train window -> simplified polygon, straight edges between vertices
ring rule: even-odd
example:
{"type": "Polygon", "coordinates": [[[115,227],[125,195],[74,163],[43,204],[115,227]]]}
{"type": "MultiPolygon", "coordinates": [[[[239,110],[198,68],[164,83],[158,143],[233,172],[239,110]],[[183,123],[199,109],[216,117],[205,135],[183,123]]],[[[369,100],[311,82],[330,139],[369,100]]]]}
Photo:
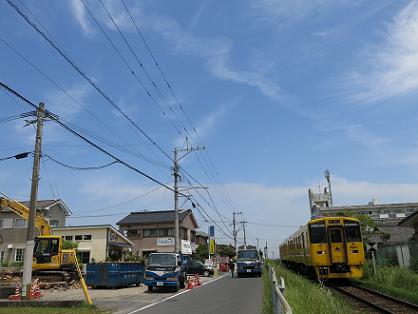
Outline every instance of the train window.
{"type": "Polygon", "coordinates": [[[341,230],[336,228],[331,228],[329,229],[330,241],[333,243],[338,243],[342,242],[342,239],[341,230]]]}
{"type": "Polygon", "coordinates": [[[310,234],[310,242],[313,243],[326,243],[326,233],[325,224],[324,222],[320,222],[318,223],[314,223],[309,226],[310,234]]]}
{"type": "Polygon", "coordinates": [[[356,222],[345,222],[344,226],[345,230],[345,231],[346,242],[361,242],[361,236],[360,227],[358,223],[356,222]]]}

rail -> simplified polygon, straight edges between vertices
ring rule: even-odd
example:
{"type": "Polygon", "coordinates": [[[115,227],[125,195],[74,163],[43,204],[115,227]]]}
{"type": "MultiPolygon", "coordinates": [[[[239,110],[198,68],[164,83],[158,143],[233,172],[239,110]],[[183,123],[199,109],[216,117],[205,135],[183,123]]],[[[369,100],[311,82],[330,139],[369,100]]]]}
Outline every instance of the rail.
{"type": "Polygon", "coordinates": [[[280,282],[278,282],[275,271],[271,265],[268,265],[269,278],[271,279],[272,285],[272,292],[273,308],[274,314],[284,313],[285,314],[292,314],[292,310],[290,306],[284,296],[284,292],[285,288],[284,280],[281,276],[280,278],[280,282]]]}
{"type": "Polygon", "coordinates": [[[348,285],[338,285],[332,284],[328,286],[333,289],[338,291],[362,303],[369,307],[374,309],[381,313],[393,314],[400,313],[418,313],[418,305],[410,303],[374,290],[363,287],[352,283],[348,285]]]}

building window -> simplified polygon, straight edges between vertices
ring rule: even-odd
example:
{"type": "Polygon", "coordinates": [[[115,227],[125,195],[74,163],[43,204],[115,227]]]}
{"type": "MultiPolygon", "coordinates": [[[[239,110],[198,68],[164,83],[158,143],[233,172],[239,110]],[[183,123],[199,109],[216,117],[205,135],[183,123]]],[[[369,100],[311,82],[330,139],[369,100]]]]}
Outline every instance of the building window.
{"type": "Polygon", "coordinates": [[[157,230],[160,230],[158,231],[159,233],[159,237],[170,237],[174,236],[174,228],[162,228],[157,230]]]}
{"type": "Polygon", "coordinates": [[[82,239],[82,235],[75,235],[75,240],[77,241],[81,241],[82,239]]]}
{"type": "Polygon", "coordinates": [[[54,227],[59,227],[59,220],[53,219],[50,220],[50,225],[54,227]]]}
{"type": "Polygon", "coordinates": [[[83,240],[89,241],[92,240],[92,236],[87,234],[83,236],[83,240]]]}
{"type": "Polygon", "coordinates": [[[18,262],[23,261],[24,253],[24,249],[22,248],[17,248],[15,252],[15,261],[18,262]]]}
{"type": "Polygon", "coordinates": [[[158,235],[158,229],[144,229],[143,231],[143,235],[144,239],[146,237],[157,237],[158,235]]]}
{"type": "Polygon", "coordinates": [[[140,233],[138,229],[128,229],[127,232],[127,236],[136,236],[140,235],[140,233]]]}
{"type": "Polygon", "coordinates": [[[78,250],[77,255],[79,259],[82,264],[86,264],[90,262],[90,251],[79,251],[78,250]]]}
{"type": "Polygon", "coordinates": [[[17,228],[22,228],[26,227],[26,223],[25,219],[17,218],[16,217],[14,227],[17,228]]]}
{"type": "Polygon", "coordinates": [[[66,237],[65,235],[65,240],[69,241],[73,241],[73,236],[71,235],[67,235],[66,237]]]}

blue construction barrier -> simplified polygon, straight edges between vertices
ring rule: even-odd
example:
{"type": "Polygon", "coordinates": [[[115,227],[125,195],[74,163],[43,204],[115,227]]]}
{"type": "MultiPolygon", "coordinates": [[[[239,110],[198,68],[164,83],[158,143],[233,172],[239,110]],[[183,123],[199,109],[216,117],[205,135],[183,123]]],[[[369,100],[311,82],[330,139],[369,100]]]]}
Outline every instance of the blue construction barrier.
{"type": "Polygon", "coordinates": [[[144,265],[140,263],[88,263],[86,271],[86,284],[94,288],[115,288],[126,287],[134,285],[139,286],[142,281],[143,283],[144,273],[144,265]]]}

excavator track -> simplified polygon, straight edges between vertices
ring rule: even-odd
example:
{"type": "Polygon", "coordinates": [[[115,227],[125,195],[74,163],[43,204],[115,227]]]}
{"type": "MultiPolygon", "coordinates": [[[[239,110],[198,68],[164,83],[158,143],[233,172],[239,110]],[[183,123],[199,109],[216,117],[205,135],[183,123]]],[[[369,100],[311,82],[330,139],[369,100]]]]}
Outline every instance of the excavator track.
{"type": "Polygon", "coordinates": [[[47,283],[60,282],[71,283],[76,278],[76,274],[74,273],[69,272],[65,271],[35,271],[37,272],[33,272],[33,277],[40,280],[42,282],[49,282],[47,283]]]}

